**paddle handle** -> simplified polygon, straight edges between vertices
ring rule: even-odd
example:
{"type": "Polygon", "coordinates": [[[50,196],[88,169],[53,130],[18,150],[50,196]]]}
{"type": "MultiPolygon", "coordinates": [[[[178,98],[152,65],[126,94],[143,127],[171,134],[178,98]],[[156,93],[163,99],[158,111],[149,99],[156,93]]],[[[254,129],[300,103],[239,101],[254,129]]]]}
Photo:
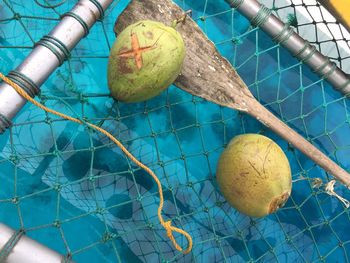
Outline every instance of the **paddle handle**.
{"type": "Polygon", "coordinates": [[[348,187],[350,187],[350,174],[333,161],[327,156],[299,134],[279,119],[268,110],[262,105],[254,98],[249,98],[246,105],[249,105],[249,109],[247,113],[258,120],[303,153],[335,178],[344,184],[348,187]]]}

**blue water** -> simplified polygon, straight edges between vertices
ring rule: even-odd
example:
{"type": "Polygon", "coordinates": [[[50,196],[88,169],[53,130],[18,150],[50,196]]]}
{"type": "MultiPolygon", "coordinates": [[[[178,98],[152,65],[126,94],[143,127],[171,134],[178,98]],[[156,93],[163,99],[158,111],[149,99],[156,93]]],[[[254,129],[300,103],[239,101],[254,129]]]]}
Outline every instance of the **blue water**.
{"type": "MultiPolygon", "coordinates": [[[[185,229],[192,235],[195,244],[192,253],[185,256],[175,251],[158,222],[156,212],[159,201],[155,184],[147,174],[136,167],[104,136],[46,114],[32,105],[27,105],[16,118],[14,128],[0,136],[0,221],[16,229],[23,227],[28,230],[28,236],[65,255],[72,253],[76,262],[156,262],[163,261],[196,262],[236,262],[257,261],[306,262],[324,259],[328,262],[347,262],[347,252],[350,248],[349,213],[340,202],[317,189],[313,189],[308,181],[294,182],[292,196],[285,207],[276,214],[260,219],[252,219],[242,215],[226,204],[216,185],[215,172],[218,159],[225,146],[235,135],[252,132],[261,133],[275,140],[285,151],[290,161],[294,180],[300,176],[319,177],[326,181],[329,176],[314,163],[250,117],[192,96],[172,86],[158,97],[145,103],[127,105],[110,99],[105,76],[109,50],[114,40],[113,26],[116,18],[128,2],[124,1],[110,9],[103,23],[97,23],[87,38],[81,41],[72,54],[72,58],[56,71],[42,87],[46,105],[64,113],[86,118],[96,124],[103,120],[103,126],[119,138],[137,158],[152,168],[161,179],[165,192],[164,217],[173,219],[174,225],[185,229]]],[[[224,1],[177,1],[185,10],[192,9],[194,18],[224,56],[229,59],[256,97],[271,110],[345,168],[350,169],[349,102],[281,48],[277,46],[261,31],[251,28],[247,20],[235,12],[233,17],[224,1]],[[210,16],[203,21],[197,18],[210,16]]],[[[30,51],[33,41],[37,41],[58,22],[31,18],[34,17],[58,18],[58,14],[23,0],[10,0],[13,10],[23,16],[20,20],[5,20],[13,16],[13,12],[4,2],[0,1],[0,70],[6,73],[17,66],[30,51]]],[[[70,9],[75,1],[69,1],[56,10],[61,14],[70,9]]],[[[337,185],[336,190],[346,198],[350,198],[349,192],[337,185]]],[[[179,237],[180,244],[187,244],[179,237]]]]}

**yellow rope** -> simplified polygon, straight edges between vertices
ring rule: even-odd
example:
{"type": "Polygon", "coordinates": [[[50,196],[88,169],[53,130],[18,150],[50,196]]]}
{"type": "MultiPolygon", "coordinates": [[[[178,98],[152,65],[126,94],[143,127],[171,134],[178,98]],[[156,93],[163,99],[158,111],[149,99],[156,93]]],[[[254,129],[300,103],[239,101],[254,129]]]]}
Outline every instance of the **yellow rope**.
{"type": "MultiPolygon", "coordinates": [[[[150,175],[152,176],[158,187],[159,195],[160,200],[158,210],[158,218],[161,224],[165,229],[168,237],[172,242],[176,249],[186,254],[192,250],[193,243],[192,238],[189,233],[183,230],[178,228],[171,225],[171,221],[164,221],[163,217],[161,213],[163,208],[164,202],[163,192],[161,183],[158,178],[152,170],[144,164],[138,160],[125,148],[121,142],[117,140],[114,136],[105,130],[93,124],[86,122],[87,125],[105,135],[117,145],[124,153],[128,157],[138,166],[146,171],[150,175]],[[173,232],[176,232],[185,236],[188,242],[188,246],[186,250],[183,250],[177,243],[173,235],[173,232]]],[[[17,93],[30,102],[41,109],[49,113],[53,114],[62,118],[79,124],[83,124],[83,122],[76,118],[71,117],[64,114],[48,108],[35,100],[31,97],[19,86],[1,73],[0,74],[0,78],[5,82],[15,89],[17,93]]]]}

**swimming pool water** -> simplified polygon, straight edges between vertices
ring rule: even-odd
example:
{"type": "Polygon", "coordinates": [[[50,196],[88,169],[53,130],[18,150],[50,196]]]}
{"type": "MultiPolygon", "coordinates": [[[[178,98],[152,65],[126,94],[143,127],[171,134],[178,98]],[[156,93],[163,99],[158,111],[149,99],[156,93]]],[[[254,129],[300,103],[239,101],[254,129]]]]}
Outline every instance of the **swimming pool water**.
{"type": "MultiPolygon", "coordinates": [[[[175,251],[158,222],[156,215],[159,200],[156,185],[148,175],[125,158],[119,149],[103,136],[85,128],[56,118],[28,104],[16,118],[14,127],[0,137],[0,221],[16,229],[23,226],[30,237],[65,255],[71,251],[76,262],[156,262],[163,261],[196,262],[221,262],[272,261],[290,262],[317,261],[324,256],[327,261],[347,262],[350,234],[346,229],[349,223],[349,212],[337,199],[329,197],[320,189],[313,189],[308,180],[294,182],[291,200],[278,213],[261,219],[252,219],[240,214],[224,202],[215,182],[215,169],[220,154],[231,138],[242,133],[261,133],[275,140],[285,151],[290,161],[294,179],[305,176],[327,180],[328,175],[311,161],[251,117],[197,98],[173,86],[156,98],[144,103],[125,105],[110,98],[105,75],[109,50],[114,40],[113,26],[116,18],[129,1],[120,1],[110,9],[103,23],[97,23],[87,38],[82,40],[72,53],[72,58],[56,71],[44,85],[41,100],[46,105],[64,113],[81,117],[102,125],[119,138],[137,158],[152,168],[160,178],[165,191],[164,217],[173,219],[173,224],[189,232],[195,241],[193,252],[185,256],[175,251]]],[[[232,13],[223,1],[179,1],[184,10],[192,9],[194,18],[224,56],[229,59],[255,96],[266,106],[345,168],[350,168],[350,162],[347,157],[350,152],[349,102],[282,48],[278,47],[262,32],[251,27],[247,20],[236,12],[232,13]]],[[[75,1],[68,1],[54,12],[23,0],[0,1],[0,71],[6,73],[17,66],[30,51],[33,42],[37,41],[58,22],[58,15],[69,10],[75,1]],[[19,20],[10,19],[14,11],[22,16],[19,20]]],[[[335,189],[346,198],[350,198],[350,193],[340,186],[335,189]]],[[[180,244],[186,245],[185,240],[179,237],[180,244]]]]}

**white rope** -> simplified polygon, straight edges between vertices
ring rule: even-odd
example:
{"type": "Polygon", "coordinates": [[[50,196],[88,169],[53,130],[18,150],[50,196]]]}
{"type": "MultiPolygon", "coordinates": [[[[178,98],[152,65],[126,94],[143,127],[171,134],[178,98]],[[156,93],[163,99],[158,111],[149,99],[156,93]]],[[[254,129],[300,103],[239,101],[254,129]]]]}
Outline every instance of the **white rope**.
{"type": "Polygon", "coordinates": [[[346,199],[337,194],[334,190],[334,186],[336,182],[336,180],[332,180],[326,185],[325,190],[330,196],[334,196],[335,197],[344,204],[346,208],[349,208],[350,206],[350,202],[346,199]]]}

